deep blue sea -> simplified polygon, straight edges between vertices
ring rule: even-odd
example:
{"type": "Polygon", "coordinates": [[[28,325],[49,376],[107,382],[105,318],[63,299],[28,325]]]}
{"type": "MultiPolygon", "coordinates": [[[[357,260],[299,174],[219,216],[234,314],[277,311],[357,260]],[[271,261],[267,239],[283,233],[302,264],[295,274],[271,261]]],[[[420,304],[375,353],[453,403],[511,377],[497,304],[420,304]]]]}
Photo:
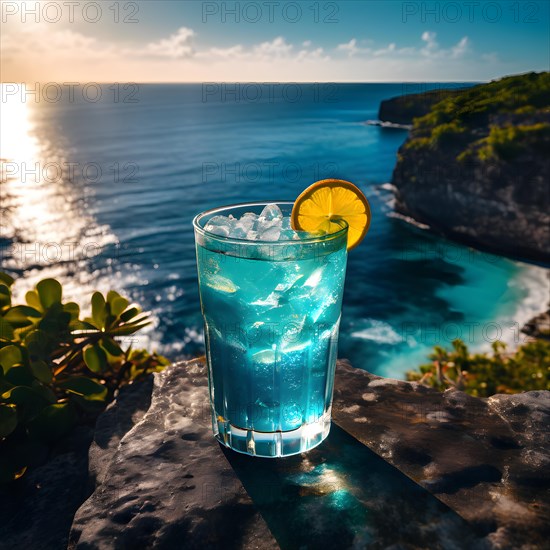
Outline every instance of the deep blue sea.
{"type": "Polygon", "coordinates": [[[365,121],[376,118],[381,99],[438,87],[412,84],[194,85],[158,85],[83,87],[39,90],[39,99],[23,90],[3,90],[6,100],[2,102],[2,211],[0,241],[3,267],[20,276],[15,292],[19,297],[41,277],[56,276],[66,285],[66,297],[83,301],[93,289],[122,291],[155,315],[155,324],[147,334],[135,337],[134,347],[151,346],[173,358],[202,353],[203,345],[191,220],[196,213],[215,206],[254,200],[294,200],[305,187],[318,179],[337,177],[357,183],[369,198],[373,212],[372,226],[363,244],[349,254],[339,354],[357,366],[386,376],[403,377],[405,371],[424,361],[433,344],[447,345],[458,336],[477,349],[485,349],[498,337],[514,345],[520,339],[519,326],[544,306],[548,291],[547,270],[490,255],[449,242],[392,215],[391,176],[398,150],[408,131],[365,125],[365,121]]]}

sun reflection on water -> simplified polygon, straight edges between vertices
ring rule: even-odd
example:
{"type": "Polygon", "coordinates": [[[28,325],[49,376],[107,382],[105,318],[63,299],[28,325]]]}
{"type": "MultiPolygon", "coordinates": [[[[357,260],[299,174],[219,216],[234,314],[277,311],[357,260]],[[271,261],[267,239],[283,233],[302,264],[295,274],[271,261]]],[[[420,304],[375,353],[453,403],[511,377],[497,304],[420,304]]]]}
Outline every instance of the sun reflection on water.
{"type": "Polygon", "coordinates": [[[16,300],[42,277],[57,277],[65,284],[67,297],[76,298],[93,282],[94,287],[102,286],[97,274],[87,272],[85,263],[91,254],[96,254],[106,245],[117,241],[107,227],[100,227],[91,215],[87,214],[82,207],[83,186],[76,178],[72,180],[68,171],[69,160],[63,150],[63,136],[55,132],[53,124],[48,124],[52,106],[28,101],[24,89],[14,94],[7,93],[6,84],[2,84],[0,111],[0,185],[1,199],[0,256],[2,267],[25,274],[14,290],[16,300]]]}

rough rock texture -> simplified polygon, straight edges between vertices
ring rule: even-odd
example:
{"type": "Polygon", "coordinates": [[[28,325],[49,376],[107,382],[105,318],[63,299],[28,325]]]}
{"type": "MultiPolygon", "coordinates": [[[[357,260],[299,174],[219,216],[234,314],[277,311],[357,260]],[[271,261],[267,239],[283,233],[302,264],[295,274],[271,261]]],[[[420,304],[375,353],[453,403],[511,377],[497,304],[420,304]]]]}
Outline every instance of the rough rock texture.
{"type": "Polygon", "coordinates": [[[266,521],[281,548],[286,549],[308,548],[315,549],[401,548],[414,549],[439,548],[452,549],[463,548],[484,550],[489,547],[482,533],[478,533],[457,514],[353,437],[333,423],[329,436],[321,445],[304,454],[276,460],[249,457],[226,450],[225,454],[266,521]]]}
{"type": "Polygon", "coordinates": [[[397,98],[381,106],[380,118],[395,122],[410,121],[411,116],[427,115],[416,120],[407,140],[400,148],[391,183],[396,187],[395,208],[398,213],[429,226],[432,230],[468,245],[497,254],[548,264],[550,260],[550,158],[547,152],[550,145],[550,80],[547,73],[530,73],[454,92],[454,96],[437,93],[419,94],[397,98]]]}
{"type": "Polygon", "coordinates": [[[130,429],[141,420],[149,408],[151,401],[151,395],[153,387],[153,378],[149,377],[143,382],[123,387],[118,396],[98,418],[95,427],[94,438],[89,451],[89,472],[96,486],[103,482],[111,460],[118,447],[121,440],[130,429]]]}
{"type": "Polygon", "coordinates": [[[186,547],[270,548],[333,547],[343,548],[407,544],[408,548],[424,548],[438,545],[456,549],[467,543],[469,548],[485,548],[484,541],[454,512],[351,436],[334,426],[326,442],[309,453],[281,460],[251,458],[221,448],[211,435],[205,366],[199,361],[173,365],[157,378],[150,409],[121,440],[119,415],[115,410],[139,402],[139,394],[111,407],[99,420],[95,444],[91,451],[91,467],[98,473],[99,484],[94,494],[77,513],[71,535],[71,548],[132,548],[136,546],[160,548],[186,547]],[[266,523],[256,514],[260,512],[266,523]]]}
{"type": "Polygon", "coordinates": [[[341,363],[337,372],[333,416],[336,423],[432,493],[463,517],[480,532],[485,533],[488,544],[494,548],[543,548],[550,537],[550,496],[550,437],[548,431],[550,419],[550,392],[536,391],[513,395],[496,395],[486,399],[478,399],[459,391],[449,390],[444,393],[413,383],[381,378],[341,363]]]}
{"type": "Polygon", "coordinates": [[[92,496],[84,503],[75,516],[70,536],[69,547],[82,549],[145,548],[268,548],[276,547],[270,532],[218,446],[212,441],[206,374],[203,362],[191,361],[184,367],[176,365],[156,375],[150,409],[117,443],[122,425],[116,423],[116,412],[110,416],[115,422],[114,441],[109,441],[110,419],[100,418],[100,446],[97,437],[92,453],[99,484],[92,496]],[[103,447],[106,451],[103,457],[98,450],[103,447]]]}
{"type": "Polygon", "coordinates": [[[522,327],[522,332],[533,338],[540,338],[550,340],[550,309],[535,317],[525,324],[523,328],[522,327]]]}
{"type": "Polygon", "coordinates": [[[77,511],[71,534],[70,548],[298,548],[302,547],[375,548],[542,548],[550,533],[545,521],[550,510],[547,493],[550,478],[548,424],[550,409],[550,393],[542,391],[480,400],[457,391],[442,393],[415,384],[380,378],[339,361],[333,415],[335,423],[326,442],[308,453],[278,460],[247,457],[222,448],[211,436],[205,365],[199,360],[174,365],[156,377],[150,410],[119,440],[123,427],[113,406],[100,420],[91,460],[100,482],[91,498],[77,511]]]}
{"type": "Polygon", "coordinates": [[[0,487],[0,549],[58,550],[66,548],[70,528],[74,513],[91,492],[92,488],[88,482],[88,450],[93,434],[92,427],[80,426],[56,448],[47,462],[30,470],[17,484],[7,487],[0,487]]]}
{"type": "MultiPolygon", "coordinates": [[[[451,145],[433,147],[411,148],[406,141],[399,151],[397,164],[392,177],[392,183],[397,189],[395,207],[396,211],[428,226],[435,231],[465,244],[494,253],[525,260],[550,263],[550,191],[547,183],[550,179],[550,157],[534,153],[523,154],[512,162],[497,159],[482,161],[474,156],[469,160],[460,163],[457,158],[462,149],[451,145]]],[[[487,137],[489,130],[487,126],[477,138],[487,137]]]]}

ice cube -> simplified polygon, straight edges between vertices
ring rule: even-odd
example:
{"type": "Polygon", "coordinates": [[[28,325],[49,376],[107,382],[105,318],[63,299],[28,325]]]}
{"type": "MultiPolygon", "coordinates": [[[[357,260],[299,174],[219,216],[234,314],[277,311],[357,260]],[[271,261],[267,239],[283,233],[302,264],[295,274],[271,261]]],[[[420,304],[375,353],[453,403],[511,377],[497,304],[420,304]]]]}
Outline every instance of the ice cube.
{"type": "Polygon", "coordinates": [[[281,226],[282,230],[291,230],[291,222],[290,217],[284,217],[282,221],[282,225],[281,226]]]}
{"type": "Polygon", "coordinates": [[[233,228],[232,228],[229,234],[230,237],[240,239],[246,239],[247,237],[247,232],[241,227],[237,226],[233,228]]]}
{"type": "Polygon", "coordinates": [[[294,230],[290,229],[282,229],[280,235],[279,240],[283,240],[287,241],[294,240],[299,240],[300,238],[298,234],[294,230]]]}
{"type": "Polygon", "coordinates": [[[258,239],[261,240],[271,241],[275,241],[279,240],[281,223],[281,218],[273,218],[271,221],[261,217],[259,217],[256,223],[255,229],[258,233],[258,239]]]}
{"type": "Polygon", "coordinates": [[[279,207],[275,204],[269,204],[265,206],[260,215],[260,218],[270,221],[274,219],[281,219],[282,221],[283,216],[282,212],[279,207]]]}
{"type": "Polygon", "coordinates": [[[255,217],[249,216],[245,214],[241,219],[236,222],[235,227],[239,227],[243,228],[245,232],[247,232],[253,229],[255,225],[257,217],[253,215],[255,217]]]}
{"type": "Polygon", "coordinates": [[[250,219],[254,221],[256,221],[258,217],[259,216],[255,213],[251,212],[247,212],[243,214],[240,219],[242,221],[246,219],[250,219]]]}
{"type": "Polygon", "coordinates": [[[305,286],[313,288],[317,287],[321,279],[323,272],[324,271],[326,266],[324,265],[315,270],[308,278],[305,282],[304,285],[305,286]]]}
{"type": "Polygon", "coordinates": [[[281,348],[282,352],[286,353],[290,353],[303,351],[312,346],[311,340],[300,340],[296,341],[287,342],[283,343],[281,348]]]}
{"type": "Polygon", "coordinates": [[[236,292],[239,287],[234,284],[231,280],[227,278],[217,274],[208,274],[205,281],[206,285],[215,290],[225,293],[231,294],[236,292]]]}
{"type": "Polygon", "coordinates": [[[278,241],[280,236],[281,231],[279,227],[275,226],[273,226],[261,232],[260,237],[261,240],[268,241],[278,241]]]}
{"type": "Polygon", "coordinates": [[[228,217],[217,215],[219,216],[214,216],[210,219],[208,221],[204,229],[208,232],[218,235],[226,237],[230,234],[231,230],[234,226],[236,221],[232,216],[228,217]]]}
{"type": "Polygon", "coordinates": [[[247,232],[246,237],[247,240],[252,240],[250,241],[258,240],[258,232],[253,230],[251,230],[247,232]]]}
{"type": "Polygon", "coordinates": [[[289,273],[291,274],[286,275],[284,280],[276,286],[275,291],[280,292],[284,292],[290,289],[299,279],[303,278],[304,275],[300,273],[294,273],[296,274],[289,273]]]}
{"type": "Polygon", "coordinates": [[[205,227],[205,231],[221,236],[226,237],[228,237],[230,233],[230,226],[220,225],[219,226],[208,223],[205,227]]]}
{"type": "Polygon", "coordinates": [[[220,215],[216,215],[209,219],[207,223],[210,225],[219,226],[228,226],[232,225],[234,218],[220,215]]]}
{"type": "Polygon", "coordinates": [[[271,292],[265,299],[261,299],[261,298],[251,303],[251,305],[262,306],[269,306],[270,308],[277,307],[278,307],[279,303],[279,294],[276,292],[271,292]]]}
{"type": "Polygon", "coordinates": [[[266,219],[267,218],[259,217],[255,224],[255,230],[262,231],[268,229],[272,227],[276,227],[281,228],[282,222],[281,218],[274,218],[270,220],[266,219]]]}
{"type": "Polygon", "coordinates": [[[333,305],[337,303],[337,296],[333,294],[327,294],[326,292],[322,294],[322,298],[314,303],[316,307],[311,309],[310,316],[313,322],[318,322],[319,318],[333,305]]]}
{"type": "Polygon", "coordinates": [[[251,231],[253,231],[257,216],[252,213],[248,213],[243,215],[240,219],[235,221],[235,223],[230,232],[230,236],[235,238],[244,239],[249,239],[248,234],[251,231]]]}
{"type": "Polygon", "coordinates": [[[266,349],[268,350],[263,350],[253,354],[251,358],[254,363],[267,364],[274,364],[277,360],[277,354],[276,350],[270,349],[266,349]]]}

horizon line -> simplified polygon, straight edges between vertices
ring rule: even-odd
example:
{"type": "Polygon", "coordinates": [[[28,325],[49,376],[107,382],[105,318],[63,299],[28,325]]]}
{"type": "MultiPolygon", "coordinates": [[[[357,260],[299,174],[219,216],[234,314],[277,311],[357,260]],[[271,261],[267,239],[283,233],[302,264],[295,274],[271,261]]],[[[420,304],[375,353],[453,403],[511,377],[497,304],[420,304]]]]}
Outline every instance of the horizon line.
{"type": "MultiPolygon", "coordinates": [[[[497,79],[491,79],[489,80],[421,80],[369,81],[324,81],[320,80],[310,81],[245,81],[235,80],[231,81],[227,80],[181,81],[115,81],[93,80],[85,81],[86,83],[107,84],[123,83],[142,84],[169,84],[173,85],[182,84],[205,84],[209,83],[224,84],[399,84],[403,83],[410,84],[466,83],[483,83],[490,82],[497,79]]],[[[80,82],[40,81],[4,81],[0,80],[0,85],[9,84],[80,84],[80,82]]],[[[497,77],[500,79],[506,77],[497,77]]]]}

